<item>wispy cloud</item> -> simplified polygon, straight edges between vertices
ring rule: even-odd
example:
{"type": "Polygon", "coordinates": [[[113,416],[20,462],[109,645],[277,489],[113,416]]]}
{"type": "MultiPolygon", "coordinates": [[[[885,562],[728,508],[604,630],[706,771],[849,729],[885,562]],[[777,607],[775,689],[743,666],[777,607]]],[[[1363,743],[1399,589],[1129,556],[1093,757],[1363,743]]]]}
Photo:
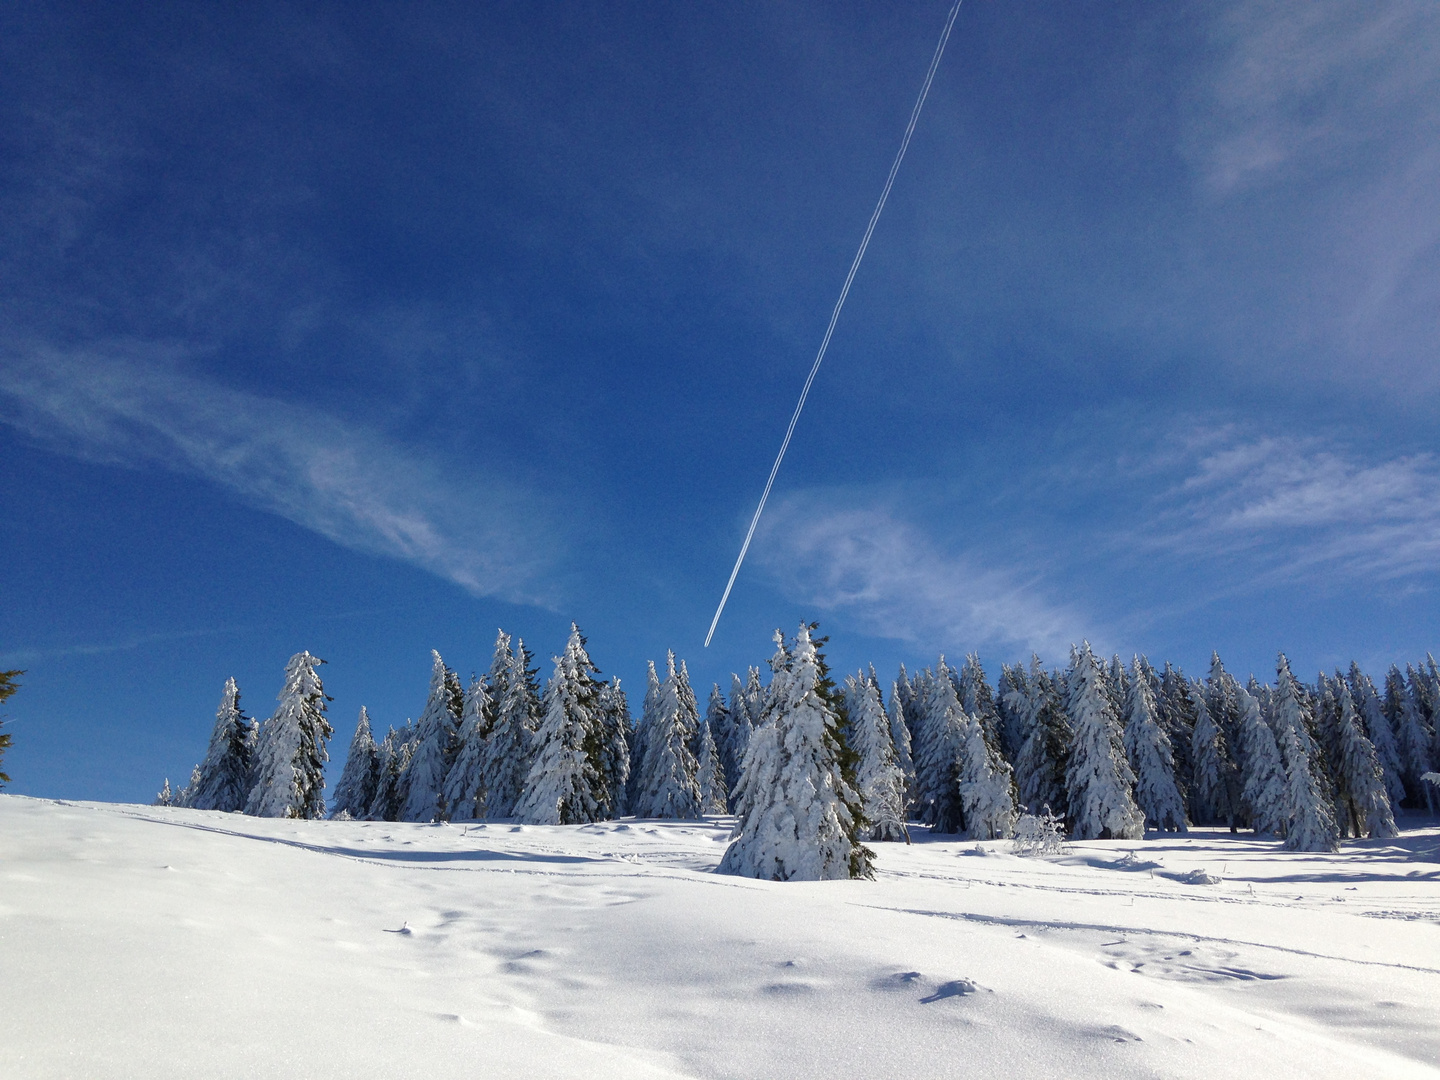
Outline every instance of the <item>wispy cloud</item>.
{"type": "Polygon", "coordinates": [[[67,351],[44,346],[7,347],[0,362],[0,419],[53,449],[78,458],[132,467],[148,464],[205,477],[257,507],[279,515],[351,549],[401,559],[454,582],[476,594],[534,603],[552,603],[537,581],[555,554],[555,530],[545,527],[546,508],[536,495],[496,480],[446,473],[435,463],[373,431],[367,431],[310,408],[228,388],[187,373],[177,350],[133,344],[67,351]]]}
{"type": "Polygon", "coordinates": [[[819,609],[844,613],[875,635],[956,651],[985,645],[1036,651],[1054,658],[1086,634],[1085,620],[1067,606],[1050,603],[1040,582],[991,566],[974,552],[945,550],[924,531],[884,505],[833,506],[833,495],[801,494],[771,505],[756,556],[789,596],[819,609]]]}
{"type": "Polygon", "coordinates": [[[1163,496],[1153,535],[1164,546],[1193,553],[1230,554],[1249,552],[1282,577],[1303,576],[1322,566],[1354,576],[1383,579],[1434,572],[1440,565],[1440,465],[1432,455],[1424,454],[1368,463],[1312,439],[1268,437],[1235,441],[1201,455],[1186,478],[1163,496]]]}

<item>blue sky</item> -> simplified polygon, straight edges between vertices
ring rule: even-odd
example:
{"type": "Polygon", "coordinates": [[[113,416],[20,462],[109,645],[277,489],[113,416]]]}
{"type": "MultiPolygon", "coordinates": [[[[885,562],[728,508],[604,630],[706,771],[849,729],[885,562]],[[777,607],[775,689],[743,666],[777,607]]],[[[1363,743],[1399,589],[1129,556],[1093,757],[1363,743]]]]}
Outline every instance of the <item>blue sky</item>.
{"type": "Polygon", "coordinates": [[[10,706],[12,792],[72,797],[143,799],[201,757],[225,677],[236,676],[250,712],[269,714],[287,656],[304,647],[324,657],[340,754],[362,702],[382,728],[422,710],[432,646],[463,674],[485,669],[497,625],[521,635],[547,663],[577,619],[602,670],[641,687],[645,660],[675,648],[700,689],[768,656],[770,631],[818,617],[837,666],[914,664],[978,649],[990,672],[1032,651],[1060,663],[1074,640],[1201,670],[1217,648],[1233,670],[1271,676],[1278,648],[1306,673],[1356,658],[1372,669],[1440,647],[1440,435],[1440,11],[1429,5],[996,4],[967,3],[714,644],[700,645],[839,287],[888,168],[945,13],[943,4],[485,5],[9,5],[0,16],[0,663],[29,670],[10,706]]]}

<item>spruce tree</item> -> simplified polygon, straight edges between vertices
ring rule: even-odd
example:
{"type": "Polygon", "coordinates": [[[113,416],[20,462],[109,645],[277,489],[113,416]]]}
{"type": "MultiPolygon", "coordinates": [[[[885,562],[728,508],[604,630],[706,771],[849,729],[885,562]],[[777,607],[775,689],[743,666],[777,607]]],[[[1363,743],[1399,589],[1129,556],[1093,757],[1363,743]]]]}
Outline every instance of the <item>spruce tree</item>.
{"type": "Polygon", "coordinates": [[[919,816],[921,821],[940,833],[959,833],[965,829],[964,805],[959,786],[967,719],[950,675],[951,670],[942,655],[931,678],[912,680],[912,689],[918,683],[927,687],[928,696],[918,728],[916,758],[919,816]]]}
{"type": "Polygon", "coordinates": [[[1174,757],[1176,786],[1188,806],[1193,806],[1191,788],[1194,771],[1192,749],[1195,723],[1198,717],[1190,692],[1188,681],[1180,670],[1166,662],[1160,680],[1160,685],[1156,698],[1159,720],[1170,740],[1174,757]]]}
{"type": "Polygon", "coordinates": [[[647,726],[643,772],[634,809],[636,817],[679,819],[690,819],[700,816],[701,794],[697,781],[698,763],[693,751],[699,726],[692,695],[687,695],[683,663],[677,668],[673,651],[667,654],[667,675],[660,685],[654,714],[647,726]]]}
{"type": "Polygon", "coordinates": [[[359,712],[356,730],[351,742],[341,777],[336,786],[331,812],[332,818],[344,814],[356,819],[365,818],[374,799],[380,778],[380,753],[373,736],[367,710],[362,706],[359,712]]]}
{"type": "Polygon", "coordinates": [[[442,801],[450,821],[470,821],[487,817],[484,768],[487,744],[494,718],[494,710],[486,680],[473,678],[464,695],[459,726],[455,742],[457,748],[442,789],[442,801]]]}
{"type": "Polygon", "coordinates": [[[727,810],[728,790],[723,762],[711,730],[709,716],[701,722],[698,741],[699,751],[697,758],[697,784],[699,791],[700,815],[726,814],[727,810]]]}
{"type": "Polygon", "coordinates": [[[406,724],[398,729],[391,727],[379,746],[376,791],[366,817],[378,821],[398,821],[404,802],[403,781],[407,767],[416,744],[414,740],[415,730],[413,723],[407,719],[406,724]]]}
{"type": "Polygon", "coordinates": [[[1342,837],[1347,831],[1355,837],[1393,837],[1398,834],[1375,747],[1366,736],[1348,686],[1338,672],[1329,689],[1334,698],[1329,735],[1333,748],[1330,753],[1331,770],[1335,781],[1335,802],[1340,819],[1342,837]]]}
{"type": "Polygon", "coordinates": [[[976,653],[969,653],[959,674],[959,685],[961,705],[967,714],[977,719],[982,725],[987,743],[997,749],[1002,747],[1001,721],[994,694],[976,653]]]}
{"type": "MultiPolygon", "coordinates": [[[[1225,668],[1217,652],[1212,651],[1211,669],[1204,686],[1204,693],[1211,720],[1219,727],[1224,736],[1224,743],[1238,774],[1244,769],[1243,751],[1239,737],[1240,711],[1238,698],[1239,684],[1225,668]]],[[[1238,791],[1232,789],[1232,802],[1238,802],[1238,791]]]]}
{"type": "Polygon", "coordinates": [[[987,738],[985,729],[978,718],[964,712],[965,720],[961,748],[959,786],[967,833],[971,839],[982,840],[1009,838],[1013,834],[1016,817],[1013,770],[987,738]]]}
{"type": "Polygon", "coordinates": [[[1144,818],[1133,798],[1134,776],[1125,757],[1120,720],[1114,709],[1106,676],[1087,642],[1083,642],[1072,661],[1067,680],[1067,701],[1068,717],[1073,734],[1066,772],[1067,802],[1071,820],[1071,835],[1076,839],[1144,839],[1144,818]]]}
{"type": "Polygon", "coordinates": [[[1020,800],[1030,813],[1039,816],[1048,811],[1067,818],[1066,775],[1073,734],[1052,676],[1043,670],[1039,657],[1032,654],[1031,668],[1027,677],[1017,664],[1014,670],[1017,694],[1023,691],[1027,700],[1014,699],[1012,705],[1023,724],[1023,736],[1015,767],[1020,800]]]}
{"type": "Polygon", "coordinates": [[[1423,774],[1434,770],[1431,748],[1432,735],[1426,709],[1425,694],[1414,666],[1407,665],[1407,676],[1402,682],[1398,678],[1398,669],[1391,667],[1396,679],[1395,696],[1398,700],[1398,714],[1397,735],[1405,771],[1404,777],[1411,804],[1418,807],[1423,804],[1432,816],[1435,812],[1433,786],[1423,781],[1423,774]]]}
{"type": "MultiPolygon", "coordinates": [[[[716,745],[721,772],[728,782],[737,776],[738,769],[733,757],[733,750],[736,740],[734,717],[718,683],[714,683],[708,700],[704,721],[716,745]]],[[[732,682],[738,678],[732,674],[732,682]]]]}
{"type": "Polygon", "coordinates": [[[1277,681],[1272,698],[1272,723],[1278,734],[1277,741],[1287,773],[1287,826],[1286,849],[1301,851],[1338,851],[1339,832],[1334,818],[1332,798],[1324,779],[1321,753],[1310,732],[1312,721],[1308,697],[1292,674],[1286,656],[1281,652],[1277,664],[1277,681]]]}
{"type": "Polygon", "coordinates": [[[788,656],[781,637],[778,655],[784,657],[772,680],[764,723],[753,732],[741,782],[742,812],[731,842],[720,862],[719,872],[771,880],[818,880],[873,877],[872,854],[857,838],[863,819],[858,797],[843,776],[841,761],[847,752],[839,733],[840,719],[825,683],[823,658],[811,638],[810,628],[802,623],[788,656]]]}
{"type": "Polygon", "coordinates": [[[1402,759],[1394,730],[1384,710],[1382,701],[1370,677],[1361,671],[1357,663],[1352,662],[1349,673],[1349,686],[1366,733],[1375,749],[1378,762],[1381,768],[1387,793],[1393,811],[1398,812],[1405,795],[1402,759]]]}
{"type": "Polygon", "coordinates": [[[1191,745],[1191,756],[1194,770],[1191,789],[1192,819],[1199,823],[1229,825],[1234,832],[1238,826],[1240,779],[1222,729],[1212,718],[1202,685],[1198,681],[1191,686],[1191,699],[1196,718],[1191,745]]]}
{"type": "Polygon", "coordinates": [[[1187,832],[1188,821],[1182,798],[1174,782],[1173,756],[1168,736],[1159,723],[1151,684],[1140,658],[1135,656],[1130,680],[1124,731],[1124,746],[1135,777],[1135,799],[1149,826],[1160,831],[1187,832]]]}
{"type": "Polygon", "coordinates": [[[599,705],[602,729],[601,770],[605,800],[604,817],[617,818],[628,812],[627,791],[630,763],[629,737],[631,722],[627,699],[617,676],[609,683],[601,683],[599,705]]]}
{"type": "Polygon", "coordinates": [[[499,694],[495,705],[496,719],[485,744],[481,764],[482,787],[485,793],[485,815],[493,820],[513,817],[532,765],[535,723],[524,663],[520,656],[509,654],[507,639],[504,666],[500,672],[492,675],[492,693],[499,694]]]}
{"type": "MultiPolygon", "coordinates": [[[[26,672],[22,670],[0,671],[0,703],[6,702],[19,688],[19,684],[15,680],[26,672]]],[[[12,738],[10,734],[0,731],[0,791],[10,780],[10,776],[3,771],[3,762],[5,751],[11,746],[12,738]]],[[[0,715],[0,728],[4,723],[4,718],[0,715]]]]}
{"type": "Polygon", "coordinates": [[[892,744],[895,749],[897,766],[901,769],[905,783],[905,797],[902,807],[902,821],[908,821],[909,809],[916,799],[917,780],[909,728],[905,721],[900,697],[896,694],[893,685],[887,715],[892,744]]]}
{"type": "Polygon", "coordinates": [[[255,765],[255,783],[247,799],[246,814],[263,817],[320,818],[324,816],[324,765],[328,761],[327,744],[333,732],[324,715],[328,698],[315,668],[325,662],[303,650],[288,661],[277,710],[260,728],[255,765]]]}
{"type": "Polygon", "coordinates": [[[852,676],[846,681],[846,708],[850,749],[857,755],[854,786],[861,799],[863,815],[868,823],[862,833],[862,840],[910,842],[904,819],[906,778],[897,760],[890,722],[882,706],[877,689],[867,678],[852,676]]]}
{"type": "Polygon", "coordinates": [[[997,688],[996,703],[999,714],[1002,750],[1010,761],[1016,761],[1033,717],[1029,712],[1029,694],[1028,681],[1024,667],[1018,663],[1014,665],[1002,664],[1001,675],[997,688]]]}
{"type": "Polygon", "coordinates": [[[727,777],[730,783],[732,809],[735,788],[742,768],[749,739],[759,714],[751,712],[746,684],[737,674],[732,673],[730,694],[727,706],[730,734],[727,743],[718,743],[725,765],[727,777]]]}
{"type": "Polygon", "coordinates": [[[643,800],[646,774],[646,758],[649,751],[650,735],[656,726],[661,704],[661,683],[653,661],[647,661],[647,680],[640,718],[634,728],[630,745],[631,758],[630,771],[627,786],[627,805],[636,816],[645,816],[638,810],[643,800]]]}
{"type": "Polygon", "coordinates": [[[523,793],[515,809],[515,819],[530,824],[581,824],[600,820],[606,809],[603,771],[603,721],[599,714],[599,688],[594,678],[596,671],[588,656],[578,628],[574,623],[564,652],[555,659],[554,671],[545,693],[545,713],[536,735],[536,751],[523,793]]]}
{"type": "Polygon", "coordinates": [[[445,819],[449,814],[444,798],[445,781],[452,761],[459,715],[455,710],[455,693],[450,681],[454,675],[445,665],[438,651],[432,650],[432,671],[427,703],[417,726],[417,743],[402,779],[406,798],[399,812],[402,821],[426,822],[445,819]]]}
{"type": "Polygon", "coordinates": [[[228,678],[225,684],[206,756],[197,769],[185,797],[185,804],[197,809],[231,812],[244,809],[249,795],[251,766],[249,758],[249,741],[252,722],[241,710],[239,690],[233,678],[228,678]]]}
{"type": "Polygon", "coordinates": [[[1236,699],[1241,713],[1238,736],[1243,746],[1242,797],[1245,815],[1256,832],[1282,837],[1286,834],[1288,819],[1288,803],[1286,771],[1272,730],[1262,717],[1260,701],[1246,689],[1240,688],[1236,699]]]}

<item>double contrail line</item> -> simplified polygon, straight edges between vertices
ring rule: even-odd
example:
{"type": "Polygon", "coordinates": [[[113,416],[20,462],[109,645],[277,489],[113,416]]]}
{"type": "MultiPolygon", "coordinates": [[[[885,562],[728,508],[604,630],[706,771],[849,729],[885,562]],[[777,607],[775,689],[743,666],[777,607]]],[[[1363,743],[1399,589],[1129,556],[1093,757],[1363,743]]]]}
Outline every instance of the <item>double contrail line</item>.
{"type": "Polygon", "coordinates": [[[918,97],[910,115],[900,146],[843,285],[816,356],[803,387],[780,448],[706,637],[705,648],[709,645],[746,555],[811,388],[826,353],[848,294],[909,145],[960,8],[961,0],[957,0],[949,11],[918,97]]]}

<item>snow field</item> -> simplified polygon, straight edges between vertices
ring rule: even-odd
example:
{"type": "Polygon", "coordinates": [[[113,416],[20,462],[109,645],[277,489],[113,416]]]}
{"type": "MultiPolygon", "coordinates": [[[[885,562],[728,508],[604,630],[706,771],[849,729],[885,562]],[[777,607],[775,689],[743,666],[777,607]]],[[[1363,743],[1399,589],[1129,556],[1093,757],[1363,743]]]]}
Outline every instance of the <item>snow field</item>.
{"type": "Polygon", "coordinates": [[[0,1014],[5,1016],[6,1074],[22,1078],[175,1075],[227,1077],[1112,1077],[1226,1075],[1317,1077],[1440,1076],[1440,828],[1408,829],[1399,839],[1350,842],[1339,855],[1282,852],[1278,843],[1207,830],[1135,841],[1075,842],[1066,856],[1022,860],[1001,840],[876,844],[878,881],[775,883],[713,874],[734,820],[605,822],[584,826],[441,825],[264,819],[174,808],[70,803],[0,795],[0,1014]]]}

